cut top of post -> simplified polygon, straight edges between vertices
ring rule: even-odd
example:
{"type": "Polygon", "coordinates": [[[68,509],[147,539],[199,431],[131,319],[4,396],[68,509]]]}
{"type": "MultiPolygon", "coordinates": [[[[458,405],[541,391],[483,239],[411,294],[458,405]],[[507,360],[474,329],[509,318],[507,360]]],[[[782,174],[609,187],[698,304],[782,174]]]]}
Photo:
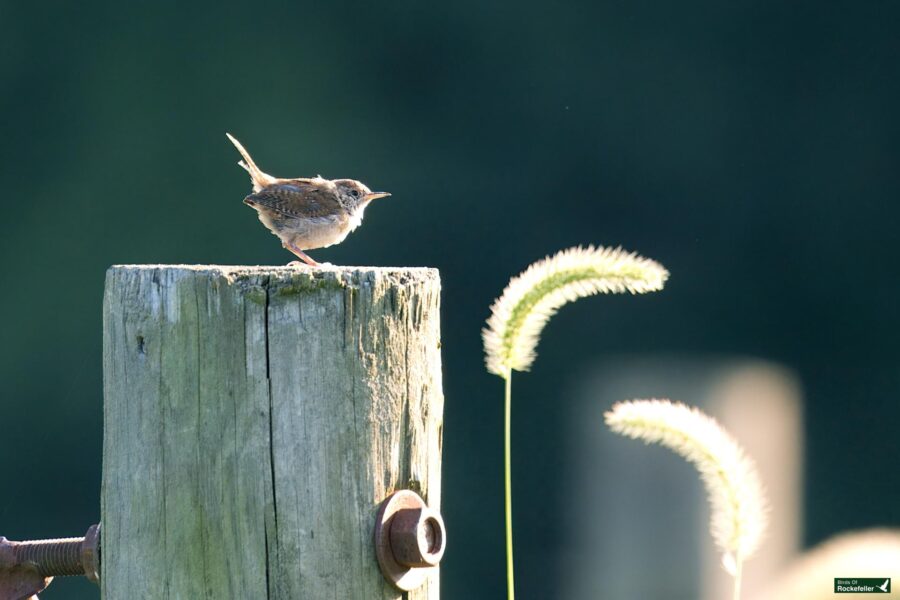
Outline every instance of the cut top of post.
{"type": "Polygon", "coordinates": [[[125,270],[144,271],[163,270],[213,274],[223,276],[230,280],[237,280],[242,278],[273,274],[285,278],[290,277],[299,279],[329,281],[350,281],[361,276],[396,277],[402,284],[404,278],[413,278],[425,280],[439,278],[438,269],[426,267],[387,267],[323,265],[315,268],[303,266],[231,265],[165,264],[118,264],[110,267],[110,270],[125,270]]]}

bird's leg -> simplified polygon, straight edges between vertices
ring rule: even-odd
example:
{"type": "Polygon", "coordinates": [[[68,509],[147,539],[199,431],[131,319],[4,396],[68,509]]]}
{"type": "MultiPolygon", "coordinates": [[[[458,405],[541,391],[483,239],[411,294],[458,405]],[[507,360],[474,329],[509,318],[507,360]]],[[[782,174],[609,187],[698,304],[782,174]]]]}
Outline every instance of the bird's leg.
{"type": "Polygon", "coordinates": [[[283,247],[291,252],[301,259],[305,263],[310,266],[321,266],[318,262],[314,260],[293,244],[288,242],[284,242],[283,247]]]}

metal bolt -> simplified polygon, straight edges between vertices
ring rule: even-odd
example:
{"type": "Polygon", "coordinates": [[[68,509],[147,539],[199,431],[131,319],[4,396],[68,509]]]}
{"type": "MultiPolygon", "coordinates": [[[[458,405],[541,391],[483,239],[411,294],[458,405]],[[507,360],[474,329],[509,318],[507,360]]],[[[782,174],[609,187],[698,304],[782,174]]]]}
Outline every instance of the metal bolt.
{"type": "Polygon", "coordinates": [[[446,535],[444,523],[439,513],[428,508],[422,498],[410,490],[401,490],[388,497],[379,508],[375,531],[376,556],[384,577],[400,590],[409,591],[419,587],[435,572],[444,552],[446,544],[446,535]]]}
{"type": "Polygon", "coordinates": [[[17,542],[0,537],[0,598],[27,598],[43,590],[53,577],[83,575],[95,583],[99,583],[100,561],[100,525],[91,525],[84,537],[41,540],[17,542]]]}

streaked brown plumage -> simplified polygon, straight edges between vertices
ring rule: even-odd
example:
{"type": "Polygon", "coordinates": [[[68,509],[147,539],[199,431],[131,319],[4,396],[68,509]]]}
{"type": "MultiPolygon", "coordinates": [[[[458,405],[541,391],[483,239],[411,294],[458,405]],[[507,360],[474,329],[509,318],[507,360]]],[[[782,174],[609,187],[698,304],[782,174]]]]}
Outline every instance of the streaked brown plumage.
{"type": "Polygon", "coordinates": [[[374,199],[390,196],[387,192],[373,192],[365,185],[358,181],[350,179],[327,180],[321,177],[284,179],[271,176],[261,171],[256,165],[244,147],[231,134],[225,133],[244,158],[238,164],[249,172],[254,192],[244,198],[244,202],[256,210],[260,220],[270,231],[281,239],[283,247],[292,252],[307,264],[314,266],[320,264],[305,254],[305,250],[327,247],[342,242],[347,235],[361,224],[365,208],[374,199]]]}

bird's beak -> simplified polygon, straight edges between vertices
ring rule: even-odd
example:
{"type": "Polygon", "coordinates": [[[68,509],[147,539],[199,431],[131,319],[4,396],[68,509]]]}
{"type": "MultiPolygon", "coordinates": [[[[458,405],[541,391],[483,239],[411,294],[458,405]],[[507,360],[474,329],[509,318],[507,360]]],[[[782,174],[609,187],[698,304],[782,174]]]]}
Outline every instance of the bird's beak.
{"type": "Polygon", "coordinates": [[[376,199],[387,197],[391,196],[391,194],[387,192],[371,192],[365,195],[365,199],[369,201],[376,199]]]}

